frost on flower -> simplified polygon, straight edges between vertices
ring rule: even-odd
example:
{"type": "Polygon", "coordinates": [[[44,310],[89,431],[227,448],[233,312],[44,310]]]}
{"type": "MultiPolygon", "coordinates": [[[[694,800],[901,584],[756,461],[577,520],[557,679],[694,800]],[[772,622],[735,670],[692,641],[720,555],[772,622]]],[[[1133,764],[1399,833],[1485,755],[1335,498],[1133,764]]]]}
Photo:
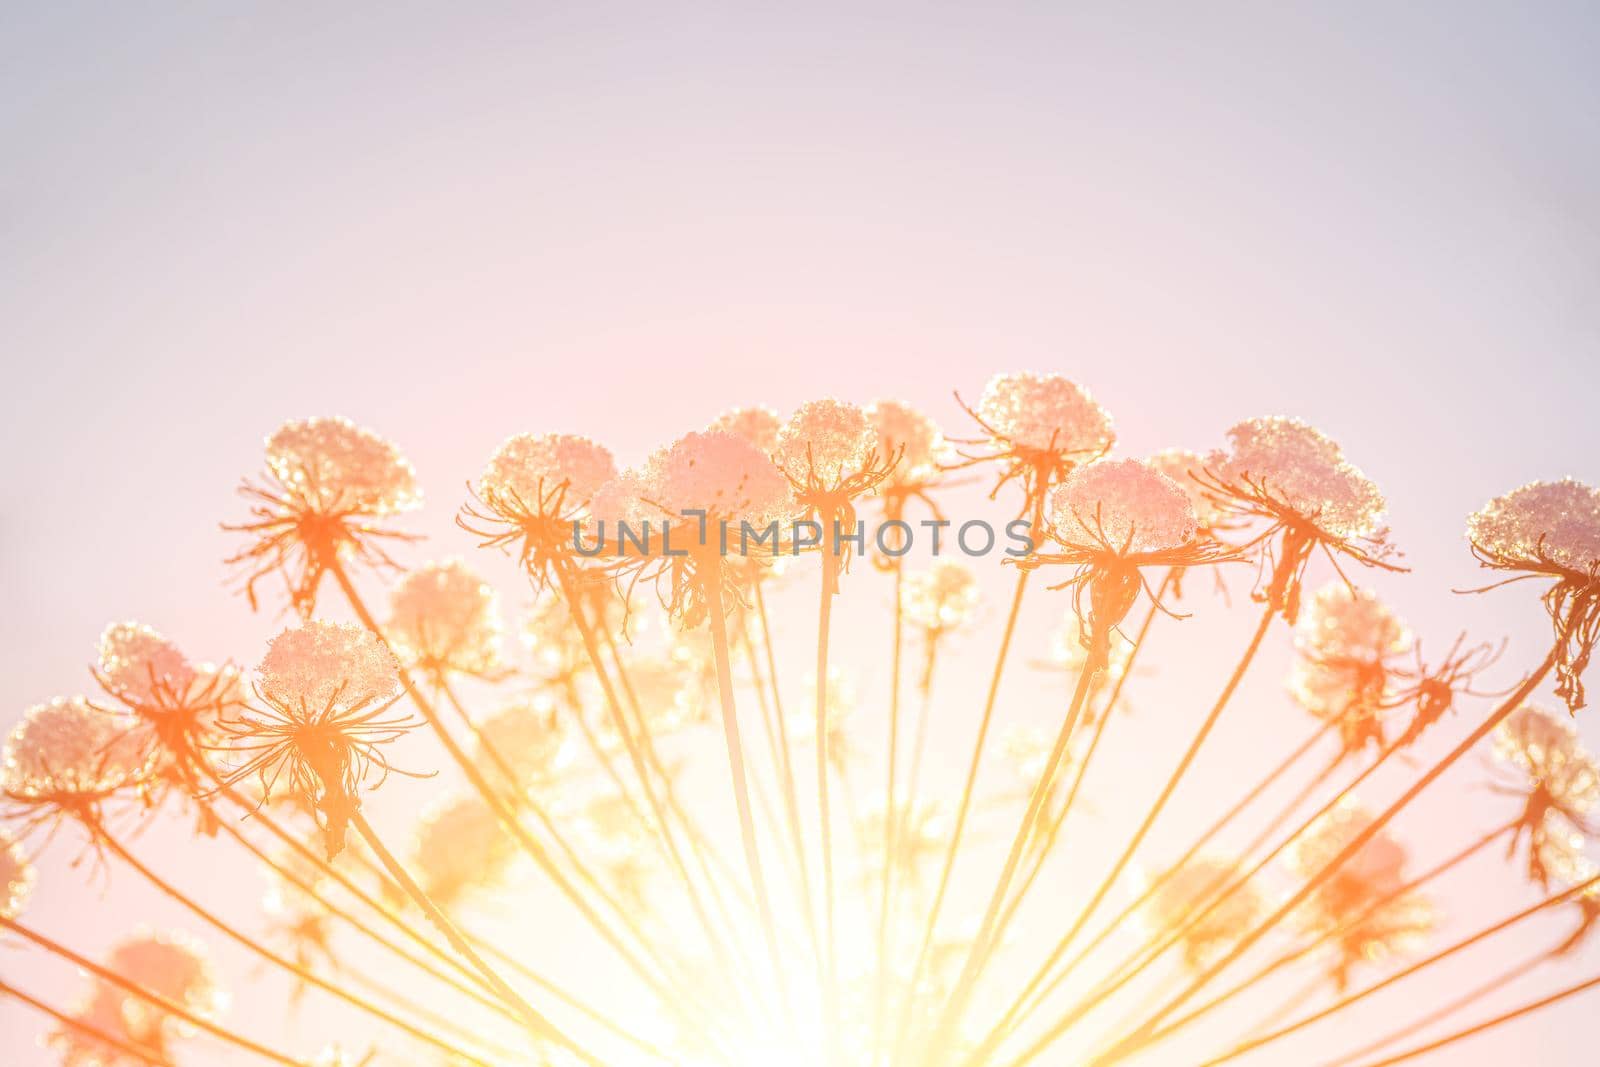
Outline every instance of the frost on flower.
{"type": "Polygon", "coordinates": [[[933,420],[909,405],[893,400],[883,400],[871,404],[865,413],[876,434],[875,452],[885,461],[898,457],[898,462],[891,475],[892,483],[902,486],[917,486],[929,482],[939,471],[941,455],[945,447],[943,435],[933,420]]]}
{"type": "Polygon", "coordinates": [[[487,505],[506,515],[541,515],[557,494],[561,495],[563,514],[586,504],[603,484],[617,475],[611,452],[591,439],[579,435],[522,433],[506,440],[493,455],[480,480],[477,491],[487,505]]]}
{"type": "Polygon", "coordinates": [[[497,593],[458,559],[424,565],[406,574],[391,592],[391,618],[387,631],[399,655],[436,677],[452,672],[480,675],[490,673],[500,665],[501,628],[497,593]]]}
{"type": "Polygon", "coordinates": [[[331,708],[350,708],[387,699],[399,689],[398,665],[393,655],[375,635],[361,625],[314,620],[274,636],[258,668],[262,694],[280,707],[315,714],[331,708]]]}
{"type": "Polygon", "coordinates": [[[902,609],[908,622],[926,630],[943,632],[956,628],[968,620],[975,608],[980,592],[977,580],[970,568],[954,560],[939,558],[926,570],[907,574],[904,581],[902,609]]]}
{"type": "Polygon", "coordinates": [[[1538,575],[1556,579],[1541,597],[1554,626],[1556,691],[1574,714],[1585,705],[1583,677],[1600,637],[1600,491],[1571,479],[1553,483],[1533,482],[1496,499],[1468,518],[1468,535],[1474,553],[1485,567],[1527,575],[1538,575]]]}
{"type": "Polygon", "coordinates": [[[267,465],[278,482],[318,511],[383,515],[413,509],[420,504],[421,496],[413,468],[392,443],[342,417],[320,417],[287,422],[266,439],[267,465]]]}
{"type": "Polygon", "coordinates": [[[771,454],[776,447],[782,422],[776,411],[763,405],[731,409],[715,419],[707,429],[713,432],[726,432],[747,440],[764,454],[771,454]]]}
{"type": "Polygon", "coordinates": [[[69,803],[101,799],[121,789],[145,784],[151,768],[142,737],[128,727],[128,720],[91,707],[82,697],[56,700],[31,708],[5,741],[3,766],[0,770],[0,790],[16,801],[40,803],[69,803]]]}
{"type": "Polygon", "coordinates": [[[169,700],[182,697],[195,679],[195,671],[181,651],[149,626],[133,622],[110,625],[102,636],[99,646],[98,672],[110,691],[131,704],[153,704],[165,698],[169,700]]]}
{"type": "Polygon", "coordinates": [[[1179,548],[1194,540],[1198,529],[1195,511],[1188,495],[1175,481],[1141,460],[1103,460],[1074,469],[1052,495],[1052,532],[1064,544],[1093,551],[1109,551],[1119,556],[1146,555],[1179,548]]]}
{"type": "Polygon", "coordinates": [[[1058,374],[1019,373],[996,375],[986,386],[976,411],[979,419],[1001,444],[1033,452],[1067,455],[1088,459],[1108,451],[1116,439],[1110,417],[1086,389],[1058,374]]]}
{"type": "Polygon", "coordinates": [[[493,812],[475,793],[442,797],[426,810],[417,828],[413,849],[416,872],[425,892],[443,907],[457,904],[473,890],[488,887],[502,875],[512,856],[512,844],[493,812]]]}
{"type": "Polygon", "coordinates": [[[1337,443],[1301,420],[1277,416],[1246,419],[1227,431],[1228,448],[1207,458],[1208,474],[1239,496],[1252,499],[1254,504],[1310,524],[1327,537],[1342,541],[1370,537],[1378,533],[1385,502],[1381,492],[1362,472],[1347,461],[1337,443]]]}
{"type": "Polygon", "coordinates": [[[1533,482],[1494,499],[1468,518],[1468,539],[1485,555],[1534,567],[1544,562],[1581,575],[1591,575],[1600,570],[1600,491],[1570,478],[1554,482],[1533,482]]]}
{"type": "Polygon", "coordinates": [[[827,490],[836,488],[853,476],[862,473],[877,446],[877,434],[866,413],[858,405],[827,398],[804,403],[780,430],[773,454],[774,461],[793,483],[827,490]]]}
{"type": "MultiPolygon", "coordinates": [[[[1189,926],[1203,904],[1225,888],[1234,886],[1243,871],[1238,863],[1220,858],[1201,855],[1168,873],[1146,904],[1146,919],[1155,935],[1163,937],[1189,926]]],[[[1181,935],[1184,964],[1193,971],[1208,965],[1237,938],[1254,926],[1264,913],[1264,896],[1254,882],[1246,881],[1221,897],[1219,902],[1181,935]]]]}
{"type": "Polygon", "coordinates": [[[1196,452],[1180,449],[1167,449],[1152,456],[1146,461],[1156,470],[1166,475],[1179,485],[1188,496],[1195,510],[1197,523],[1202,530],[1211,530],[1222,522],[1224,515],[1220,507],[1205,491],[1204,487],[1197,477],[1204,475],[1206,459],[1196,452]]]}
{"type": "Polygon", "coordinates": [[[35,881],[35,869],[17,842],[0,832],[0,918],[14,919],[21,913],[32,891],[35,881]]]}
{"type": "Polygon", "coordinates": [[[658,508],[657,515],[677,524],[693,526],[695,520],[681,517],[684,511],[705,510],[708,522],[726,521],[735,527],[746,520],[756,529],[786,517],[794,510],[789,484],[777,467],[762,451],[745,439],[726,432],[690,433],[652,455],[643,476],[643,494],[658,508]]]}

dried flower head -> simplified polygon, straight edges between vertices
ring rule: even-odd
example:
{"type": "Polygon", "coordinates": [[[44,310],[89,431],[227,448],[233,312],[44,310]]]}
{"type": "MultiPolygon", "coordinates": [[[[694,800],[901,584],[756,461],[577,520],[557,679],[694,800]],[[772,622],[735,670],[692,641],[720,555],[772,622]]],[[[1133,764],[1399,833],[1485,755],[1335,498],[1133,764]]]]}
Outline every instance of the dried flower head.
{"type": "Polygon", "coordinates": [[[252,535],[254,542],[228,560],[247,569],[245,590],[254,608],[256,582],[275,571],[283,576],[293,605],[305,618],[311,615],[322,576],[347,558],[380,568],[395,566],[380,544],[385,540],[409,540],[406,535],[374,525],[374,520],[418,507],[421,497],[413,469],[392,443],[342,418],[315,418],[286,423],[265,441],[269,483],[260,486],[246,479],[239,491],[252,503],[250,521],[223,528],[252,535]]]}
{"type": "Polygon", "coordinates": [[[399,655],[431,678],[442,679],[451,672],[485,677],[500,667],[501,625],[496,592],[459,560],[427,564],[406,574],[391,592],[391,618],[386,631],[399,655]]]}
{"type": "Polygon", "coordinates": [[[1583,859],[1583,844],[1591,829],[1587,820],[1600,801],[1600,763],[1585,749],[1572,722],[1538,707],[1524,704],[1507,717],[1494,732],[1494,750],[1502,765],[1510,770],[1490,786],[1493,791],[1520,799],[1522,807],[1508,850],[1513,855],[1525,833],[1529,840],[1527,873],[1532,881],[1547,887],[1551,879],[1571,876],[1583,859]]]}
{"type": "Polygon", "coordinates": [[[1381,493],[1365,475],[1346,460],[1337,443],[1301,420],[1277,416],[1246,419],[1228,430],[1228,448],[1209,455],[1204,473],[1193,474],[1226,515],[1266,520],[1267,525],[1243,547],[1268,546],[1261,565],[1269,575],[1265,588],[1254,595],[1293,623],[1298,618],[1303,574],[1313,551],[1320,546],[1338,566],[1336,554],[1369,566],[1403,570],[1386,560],[1391,553],[1380,521],[1386,504],[1381,493]]]}
{"type": "Polygon", "coordinates": [[[770,454],[776,449],[782,421],[776,411],[767,406],[735,407],[721,415],[708,426],[708,431],[729,433],[747,440],[764,454],[770,454]]]}
{"type": "Polygon", "coordinates": [[[1394,660],[1411,646],[1410,633],[1396,615],[1370,590],[1356,589],[1339,580],[1325,586],[1313,596],[1310,609],[1299,621],[1296,632],[1297,659],[1290,681],[1290,691],[1303,708],[1321,720],[1338,723],[1345,753],[1356,753],[1369,743],[1382,747],[1385,742],[1381,714],[1397,704],[1392,687],[1396,675],[1394,660]]]}
{"type": "Polygon", "coordinates": [[[92,818],[103,801],[122,791],[147,786],[153,770],[148,743],[126,718],[98,710],[81,697],[67,699],[59,698],[30,709],[6,739],[0,777],[0,790],[13,801],[39,809],[45,818],[54,810],[92,818]]]}
{"type": "Polygon", "coordinates": [[[1014,479],[1020,482],[1025,493],[1021,514],[1032,513],[1036,524],[1041,519],[1049,490],[1079,464],[1091,461],[1107,453],[1116,440],[1110,417],[1083,387],[1059,375],[1040,375],[1025,372],[997,375],[987,383],[976,410],[962,405],[984,433],[981,438],[958,441],[960,460],[951,466],[955,469],[991,462],[999,463],[1002,471],[991,496],[1014,479]]]}
{"type": "Polygon", "coordinates": [[[1514,573],[1507,582],[1533,578],[1554,579],[1542,597],[1555,629],[1557,693],[1574,713],[1585,704],[1582,678],[1600,636],[1600,491],[1570,478],[1553,483],[1533,482],[1495,499],[1469,517],[1467,533],[1474,554],[1486,568],[1514,573]]]}
{"type": "Polygon", "coordinates": [[[1065,545],[1127,557],[1156,554],[1178,549],[1194,540],[1198,527],[1194,508],[1188,494],[1172,479],[1142,460],[1101,460],[1075,469],[1051,497],[1051,533],[1065,545]]]}
{"type": "Polygon", "coordinates": [[[134,621],[110,625],[101,638],[95,675],[105,692],[146,728],[138,736],[160,750],[161,768],[172,780],[192,785],[198,780],[200,767],[221,738],[220,720],[237,713],[244,703],[244,692],[238,672],[230,666],[192,665],[179,648],[152,628],[134,621]]]}
{"type": "Polygon", "coordinates": [[[644,495],[659,509],[656,516],[684,525],[683,512],[703,509],[709,523],[726,522],[736,528],[742,521],[758,528],[792,514],[794,505],[785,477],[764,452],[744,438],[727,432],[690,433],[650,456],[643,478],[644,495]]]}
{"type": "Polygon", "coordinates": [[[233,737],[232,748],[246,759],[228,775],[229,784],[253,776],[260,782],[265,803],[280,775],[288,772],[291,791],[313,802],[322,822],[329,857],[342,851],[347,825],[360,806],[358,790],[376,768],[381,772],[378,785],[392,768],[381,749],[416,725],[412,720],[388,714],[399,688],[398,665],[392,653],[374,634],[359,625],[313,621],[275,636],[258,669],[257,692],[268,707],[250,710],[224,727],[233,737]]]}
{"type": "Polygon", "coordinates": [[[36,871],[19,844],[0,832],[0,918],[13,919],[19,915],[25,906],[35,883],[36,871]]]}
{"type": "Polygon", "coordinates": [[[862,472],[874,455],[878,440],[874,426],[863,409],[852,403],[827,398],[804,403],[781,428],[773,454],[774,461],[796,487],[815,486],[824,491],[833,491],[862,472]]]}
{"type": "Polygon", "coordinates": [[[507,439],[491,458],[470,499],[457,516],[457,525],[479,537],[482,547],[518,546],[520,562],[537,582],[547,579],[550,568],[572,558],[572,524],[586,521],[590,503],[604,484],[617,475],[612,453],[587,437],[565,434],[522,434],[507,439]]]}
{"type": "Polygon", "coordinates": [[[1158,606],[1159,598],[1144,576],[1144,567],[1185,568],[1229,559],[1229,552],[1215,541],[1198,538],[1194,510],[1186,493],[1171,479],[1140,460],[1103,460],[1073,469],[1052,495],[1049,531],[1061,551],[1035,553],[1022,561],[1024,566],[1064,565],[1073,569],[1069,579],[1051,588],[1071,590],[1084,644],[1100,655],[1108,651],[1109,633],[1125,618],[1142,588],[1158,606]]]}
{"type": "Polygon", "coordinates": [[[978,405],[977,415],[996,441],[1015,448],[1037,453],[1052,453],[1087,461],[1108,451],[1116,439],[1110,417],[1083,387],[1058,374],[1041,375],[1021,372],[997,375],[987,383],[978,405]]]}
{"type": "Polygon", "coordinates": [[[892,488],[901,495],[921,493],[938,474],[945,449],[943,434],[934,420],[907,404],[893,400],[879,400],[866,409],[866,416],[876,435],[875,451],[880,456],[897,461],[886,485],[886,495],[892,488]]]}
{"type": "Polygon", "coordinates": [[[457,905],[474,890],[488,888],[503,874],[513,855],[512,842],[500,825],[494,812],[475,794],[460,794],[442,797],[427,808],[417,826],[413,849],[417,876],[428,896],[443,907],[457,905]]]}
{"type": "Polygon", "coordinates": [[[905,577],[902,608],[907,622],[928,631],[944,632],[955,629],[970,619],[978,600],[980,591],[976,577],[968,566],[954,560],[938,557],[927,570],[909,574],[905,577]]]}
{"type": "Polygon", "coordinates": [[[1238,862],[1201,854],[1166,874],[1146,904],[1146,919],[1154,934],[1161,936],[1183,929],[1181,942],[1184,965],[1193,971],[1204,968],[1244,932],[1252,928],[1265,912],[1265,896],[1252,881],[1238,882],[1243,870],[1238,862]],[[1218,899],[1214,907],[1208,904],[1215,895],[1227,887],[1233,887],[1218,899]],[[1204,913],[1194,922],[1197,912],[1204,913]]]}

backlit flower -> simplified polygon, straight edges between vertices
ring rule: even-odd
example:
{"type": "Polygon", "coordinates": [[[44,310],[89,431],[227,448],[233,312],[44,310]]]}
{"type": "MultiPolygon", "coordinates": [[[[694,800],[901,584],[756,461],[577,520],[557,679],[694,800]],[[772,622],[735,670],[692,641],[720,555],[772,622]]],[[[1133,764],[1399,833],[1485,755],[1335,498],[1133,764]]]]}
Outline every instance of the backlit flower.
{"type": "Polygon", "coordinates": [[[745,439],[726,432],[690,433],[650,456],[644,475],[645,495],[660,509],[656,515],[690,531],[696,520],[683,518],[686,511],[704,510],[708,523],[727,522],[736,529],[744,521],[758,528],[792,514],[794,504],[782,471],[758,448],[745,439]]]}
{"type": "Polygon", "coordinates": [[[91,707],[82,697],[56,700],[31,708],[5,741],[3,766],[0,770],[0,790],[12,800],[29,806],[52,807],[80,814],[92,814],[100,802],[122,790],[141,787],[149,782],[152,768],[148,744],[125,719],[91,707]]]}
{"type": "Polygon", "coordinates": [[[1533,482],[1493,500],[1468,518],[1467,534],[1474,553],[1484,567],[1514,573],[1514,579],[1540,577],[1554,579],[1541,597],[1555,628],[1557,693],[1573,713],[1585,705],[1582,676],[1600,639],[1600,491],[1570,478],[1553,483],[1533,482]]]}
{"type": "Polygon", "coordinates": [[[708,429],[714,432],[726,432],[745,439],[763,453],[769,455],[776,449],[782,421],[775,410],[760,405],[730,409],[712,422],[708,429]]]}
{"type": "Polygon", "coordinates": [[[1204,486],[1198,479],[1203,476],[1206,460],[1199,453],[1182,449],[1168,449],[1150,456],[1146,461],[1152,467],[1172,479],[1188,496],[1195,513],[1197,524],[1202,532],[1209,531],[1221,524],[1226,516],[1214,499],[1206,493],[1204,486]]]}
{"type": "Polygon", "coordinates": [[[875,429],[864,410],[855,404],[827,398],[804,403],[781,428],[773,454],[774,461],[791,481],[799,486],[816,485],[825,491],[835,489],[852,476],[860,474],[875,451],[878,441],[875,429]]]}
{"type": "Polygon", "coordinates": [[[441,679],[452,672],[483,676],[499,668],[501,631],[497,593],[459,560],[426,564],[406,574],[391,592],[391,617],[386,631],[398,654],[430,676],[441,679]]]}
{"type": "Polygon", "coordinates": [[[0,832],[0,918],[13,919],[19,915],[25,906],[33,888],[36,876],[34,868],[19,844],[0,832]]]}
{"type": "Polygon", "coordinates": [[[943,434],[932,419],[909,405],[895,400],[879,400],[866,408],[866,416],[876,435],[875,450],[880,457],[897,461],[886,482],[885,493],[895,488],[901,496],[922,490],[938,475],[945,447],[943,434]]]}
{"type": "MultiPolygon", "coordinates": [[[[1301,922],[1308,930],[1331,937],[1338,953],[1330,973],[1336,984],[1343,989],[1355,964],[1377,961],[1411,948],[1436,926],[1436,914],[1428,899],[1413,891],[1405,891],[1406,850],[1385,831],[1379,831],[1346,861],[1312,894],[1301,914],[1301,922]]],[[[1347,799],[1318,819],[1291,846],[1285,859],[1290,870],[1300,878],[1312,878],[1373,824],[1372,813],[1347,799]]]]}
{"type": "Polygon", "coordinates": [[[1382,747],[1385,741],[1380,715],[1392,705],[1393,659],[1410,648],[1410,634],[1396,615],[1370,590],[1356,590],[1339,580],[1320,589],[1312,599],[1310,610],[1299,620],[1296,632],[1297,660],[1291,678],[1290,691],[1301,706],[1319,719],[1338,723],[1346,752],[1355,752],[1369,742],[1382,747]]]}
{"type": "Polygon", "coordinates": [[[1583,859],[1583,843],[1590,830],[1587,819],[1600,802],[1600,763],[1585,749],[1572,722],[1535,706],[1523,705],[1501,722],[1494,734],[1495,755],[1514,773],[1492,784],[1493,791],[1521,799],[1522,809],[1508,850],[1513,854],[1525,833],[1529,839],[1528,874],[1531,880],[1546,887],[1552,879],[1572,875],[1583,859]]]}
{"type": "Polygon", "coordinates": [[[1073,456],[1084,462],[1107,452],[1116,440],[1110,417],[1083,387],[1058,374],[1018,373],[997,375],[988,382],[977,407],[977,416],[999,442],[1027,452],[1073,456]]]}
{"type": "Polygon", "coordinates": [[[373,634],[360,625],[313,621],[275,636],[258,668],[257,691],[268,707],[246,711],[238,721],[223,724],[235,740],[231,748],[245,758],[227,777],[230,784],[251,776],[258,779],[266,801],[279,777],[287,772],[291,791],[312,801],[323,825],[329,857],[342,851],[347,825],[360,806],[358,788],[378,769],[381,780],[392,768],[381,749],[416,725],[410,719],[387,714],[399,689],[398,665],[391,651],[373,634]]]}
{"type": "Polygon", "coordinates": [[[1380,521],[1386,505],[1382,493],[1362,472],[1346,460],[1339,444],[1301,420],[1277,416],[1246,419],[1227,432],[1228,447],[1207,456],[1205,472],[1194,474],[1226,514],[1267,521],[1267,526],[1248,543],[1269,545],[1270,577],[1265,590],[1256,596],[1293,623],[1298,617],[1302,576],[1313,551],[1318,545],[1368,566],[1402,569],[1384,561],[1390,552],[1380,521]]]}
{"type": "Polygon", "coordinates": [[[591,439],[573,434],[523,434],[508,438],[493,455],[473,491],[474,499],[463,507],[457,519],[458,525],[479,536],[484,547],[519,546],[519,560],[536,580],[542,580],[550,567],[571,557],[574,521],[582,522],[592,499],[617,473],[611,452],[591,439]]]}
{"type": "Polygon", "coordinates": [[[264,486],[245,480],[240,491],[252,504],[250,521],[223,528],[252,535],[255,541],[228,561],[247,569],[245,591],[255,607],[255,582],[276,571],[284,577],[293,606],[306,618],[312,613],[321,580],[330,568],[349,558],[373,566],[394,566],[380,543],[386,539],[408,539],[405,535],[374,525],[374,520],[416,508],[422,500],[413,469],[392,443],[338,416],[287,422],[265,441],[269,480],[264,486]]]}
{"type": "Polygon", "coordinates": [[[473,890],[489,887],[503,874],[514,853],[514,846],[500,825],[494,812],[475,794],[459,794],[444,797],[430,805],[417,826],[413,848],[416,875],[428,896],[442,906],[448,907],[459,903],[473,890]]]}
{"type": "Polygon", "coordinates": [[[1202,855],[1167,873],[1146,904],[1146,916],[1153,933],[1162,938],[1182,928],[1181,949],[1185,965],[1193,971],[1205,967],[1255,924],[1264,913],[1265,899],[1260,889],[1251,881],[1235,885],[1243,872],[1238,862],[1202,855]],[[1215,895],[1233,886],[1211,906],[1215,895]]]}
{"type": "Polygon", "coordinates": [[[513,773],[518,785],[527,787],[547,780],[563,767],[567,756],[567,737],[553,705],[546,699],[515,702],[486,717],[479,726],[480,747],[493,750],[496,764],[502,761],[513,773]]]}

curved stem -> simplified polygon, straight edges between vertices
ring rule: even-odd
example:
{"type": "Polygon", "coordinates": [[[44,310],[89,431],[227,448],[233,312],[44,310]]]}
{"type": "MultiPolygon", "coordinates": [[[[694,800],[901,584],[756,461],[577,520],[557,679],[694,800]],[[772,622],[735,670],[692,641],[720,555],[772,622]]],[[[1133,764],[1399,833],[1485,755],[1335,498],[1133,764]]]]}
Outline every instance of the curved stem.
{"type": "Polygon", "coordinates": [[[144,988],[114,971],[100,965],[10,918],[0,915],[0,926],[17,934],[38,946],[77,966],[92,975],[227,1043],[285,1067],[305,1067],[302,1063],[269,1047],[239,1035],[189,1010],[182,1005],[158,993],[144,988]]]}

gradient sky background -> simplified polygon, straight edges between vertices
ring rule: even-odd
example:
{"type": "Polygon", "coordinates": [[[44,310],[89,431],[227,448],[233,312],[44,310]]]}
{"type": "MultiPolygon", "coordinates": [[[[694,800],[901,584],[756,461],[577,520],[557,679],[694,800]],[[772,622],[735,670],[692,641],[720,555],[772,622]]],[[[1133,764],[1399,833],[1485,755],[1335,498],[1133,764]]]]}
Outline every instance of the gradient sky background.
{"type": "MultiPolygon", "coordinates": [[[[600,436],[627,463],[734,404],[898,395],[959,427],[952,388],[972,398],[996,370],[1061,371],[1089,385],[1116,417],[1125,454],[1214,443],[1241,416],[1297,414],[1330,431],[1390,495],[1393,530],[1415,573],[1378,583],[1419,631],[1441,645],[1461,627],[1514,639],[1500,683],[1537,655],[1545,622],[1526,589],[1470,600],[1447,592],[1477,579],[1460,537],[1462,515],[1532,477],[1600,478],[1595,351],[1600,340],[1600,11],[1586,4],[1123,5],[806,5],[804,10],[668,10],[668,5],[274,5],[10,3],[0,9],[0,344],[9,376],[0,398],[3,727],[32,703],[84,688],[94,641],[108,620],[137,615],[204,657],[252,662],[280,621],[227,594],[219,521],[242,513],[231,488],[259,464],[260,439],[285,417],[342,412],[400,441],[430,494],[427,553],[472,552],[450,521],[462,484],[509,432],[560,429],[600,436]]],[[[101,898],[55,849],[32,918],[88,947],[105,944],[135,922],[182,923],[119,871],[101,898]]],[[[1575,1003],[1440,1058],[1462,1064],[1592,1062],[1592,1007],[1575,1003]]],[[[1242,639],[1222,622],[1217,645],[1185,644],[1194,669],[1150,681],[1129,743],[1159,742],[1163,711],[1186,714],[1218,685],[1242,639]]],[[[1270,710],[1217,738],[1215,752],[1283,752],[1304,727],[1281,697],[1286,636],[1252,687],[1270,710]]],[[[1464,769],[1420,817],[1417,853],[1439,856],[1496,817],[1464,769]]],[[[272,1018],[273,985],[219,947],[241,1019],[272,1018]]],[[[37,1019],[0,1004],[0,1058],[22,1067],[52,1062],[31,1046],[37,1019]]],[[[960,680],[936,745],[951,769],[962,760],[974,709],[960,680]]],[[[249,915],[257,878],[196,868],[249,915]]],[[[1481,917],[1529,899],[1514,887],[1461,905],[1481,917]]],[[[987,664],[1001,609],[992,604],[968,671],[987,664]]],[[[1031,602],[1033,655],[1062,606],[1031,602]]],[[[1238,773],[1223,756],[1197,775],[1196,797],[1238,773]]],[[[54,969],[36,983],[63,1001],[76,985],[54,969]]],[[[172,865],[201,862],[157,831],[172,865]]],[[[1511,999],[1556,985],[1545,973],[1511,999]]],[[[0,969],[33,966],[0,949],[0,969]]],[[[1019,698],[1040,679],[1015,673],[1019,698]]]]}

